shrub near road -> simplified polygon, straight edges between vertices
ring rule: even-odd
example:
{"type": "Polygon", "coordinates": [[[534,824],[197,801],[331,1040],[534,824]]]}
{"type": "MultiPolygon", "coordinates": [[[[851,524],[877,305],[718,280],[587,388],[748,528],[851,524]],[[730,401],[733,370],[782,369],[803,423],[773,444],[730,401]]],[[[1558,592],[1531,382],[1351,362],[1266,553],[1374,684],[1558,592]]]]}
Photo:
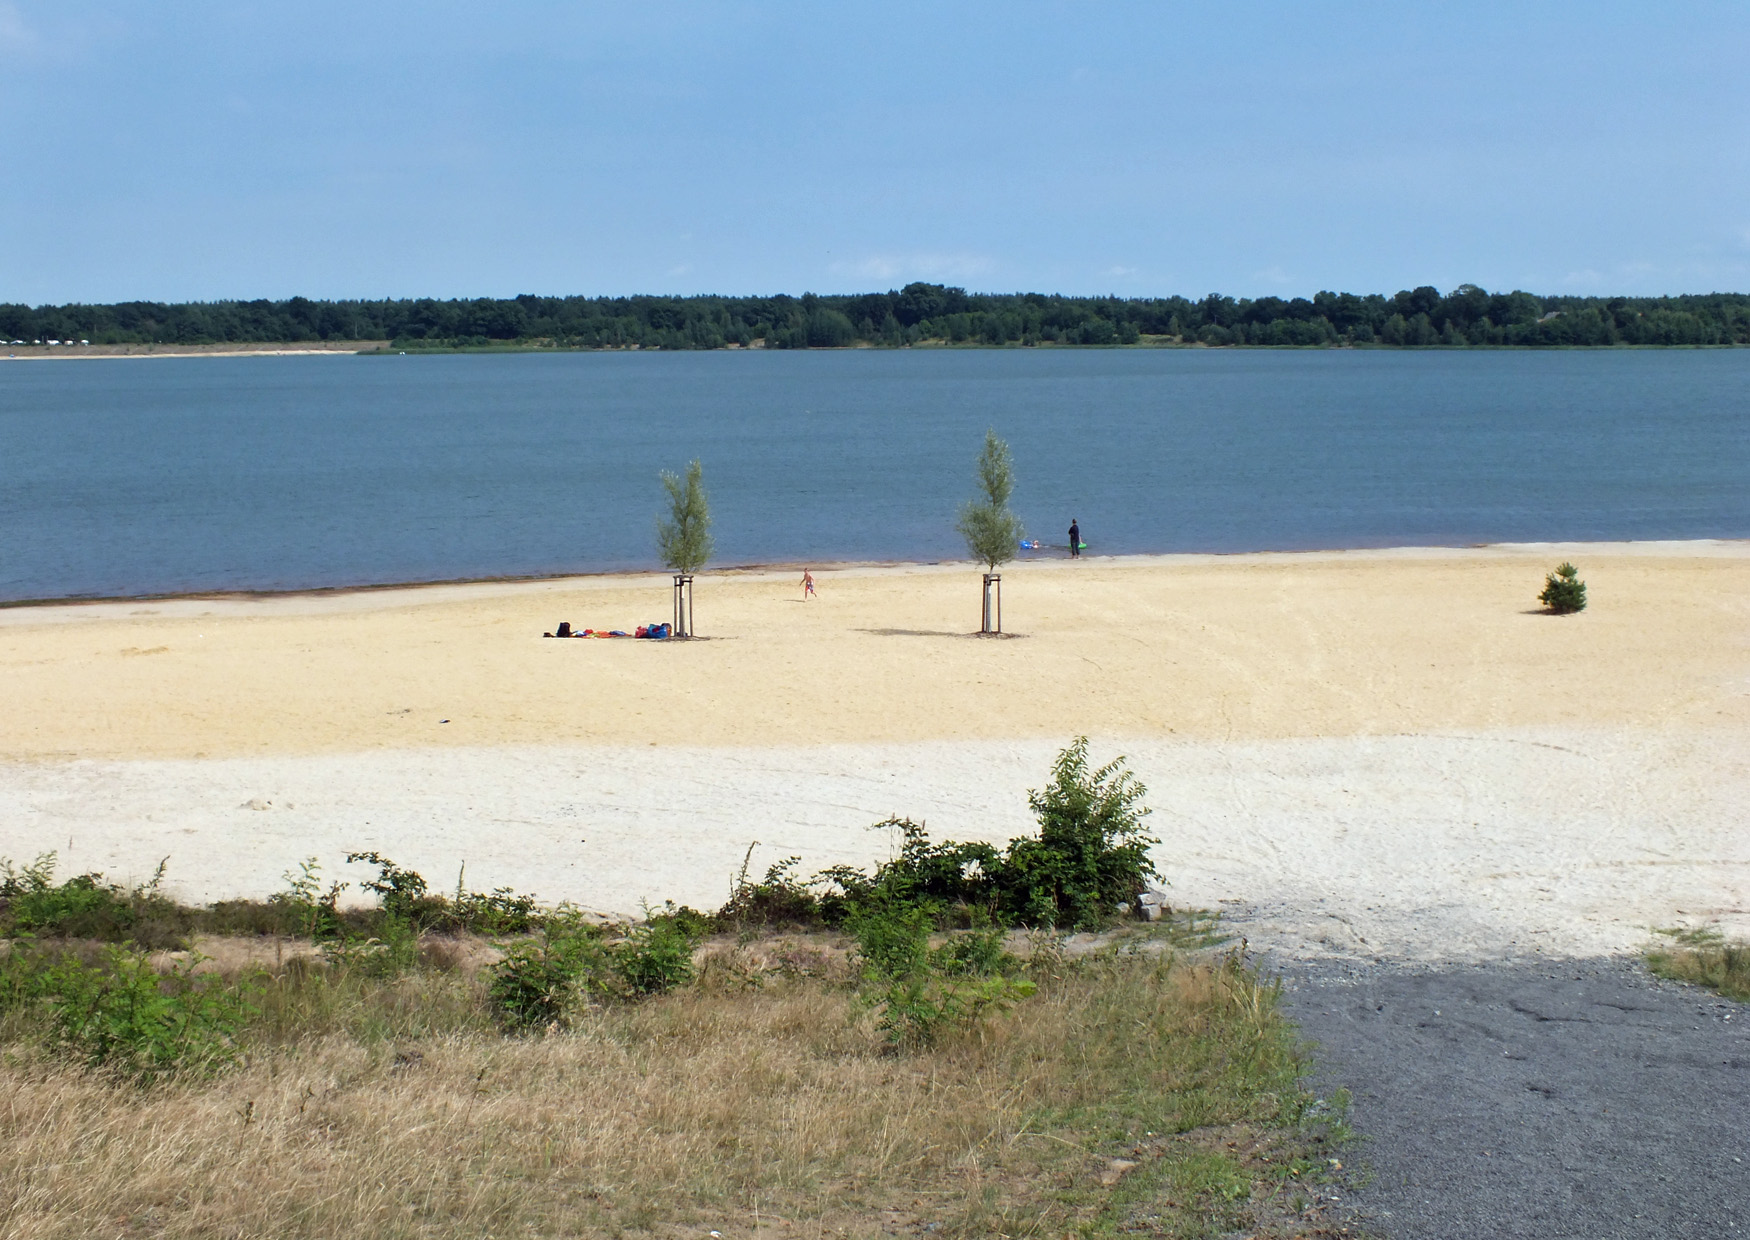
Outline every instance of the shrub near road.
{"type": "Polygon", "coordinates": [[[1729,998],[1750,1003],[1750,943],[1727,941],[1719,931],[1709,928],[1661,931],[1671,942],[1648,952],[1648,964],[1657,975],[1708,987],[1729,998]]]}
{"type": "MultiPolygon", "coordinates": [[[[1117,895],[1135,892],[1140,792],[1113,765],[1090,773],[1082,741],[1062,754],[1037,808],[1064,820],[1037,839],[1027,867],[992,849],[988,871],[914,827],[899,858],[871,874],[839,870],[811,891],[783,863],[712,916],[671,908],[618,927],[508,893],[434,895],[422,877],[374,853],[350,857],[374,868],[375,909],[344,909],[308,863],[273,900],[177,911],[209,957],[153,958],[108,920],[109,945],[36,937],[9,900],[10,941],[0,962],[0,1086],[8,1095],[0,1136],[0,1233],[10,1237],[292,1235],[331,1237],[723,1233],[733,1235],[1030,1234],[1317,1234],[1317,1179],[1341,1118],[1300,1091],[1301,1060],[1275,993],[1241,958],[1182,955],[1208,938],[1196,920],[1122,929],[1100,950],[1072,957],[1055,931],[1036,929],[1024,949],[993,915],[1010,906],[1109,924],[1117,895]],[[455,928],[470,913],[493,925],[521,915],[527,932],[489,942],[455,928]],[[752,923],[749,912],[777,908],[822,928],[783,936],[752,923]],[[1034,895],[1018,902],[1000,893],[1025,875],[1034,895]],[[245,935],[200,933],[214,924],[255,926],[245,935]]],[[[95,889],[126,905],[140,896],[87,876],[56,885],[47,859],[22,880],[36,908],[75,907],[95,889]]]]}

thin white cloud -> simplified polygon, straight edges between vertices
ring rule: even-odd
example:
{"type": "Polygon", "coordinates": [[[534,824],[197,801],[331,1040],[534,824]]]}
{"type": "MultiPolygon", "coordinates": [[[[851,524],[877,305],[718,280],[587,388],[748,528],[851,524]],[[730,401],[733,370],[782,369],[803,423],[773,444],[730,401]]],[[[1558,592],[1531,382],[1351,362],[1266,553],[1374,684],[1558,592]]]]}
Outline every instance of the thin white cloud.
{"type": "Polygon", "coordinates": [[[929,281],[974,278],[994,271],[997,263],[985,256],[967,253],[918,253],[899,255],[872,255],[859,260],[834,262],[829,268],[832,274],[889,282],[918,280],[929,281]]]}
{"type": "Polygon", "coordinates": [[[1294,278],[1281,267],[1274,265],[1273,266],[1254,272],[1253,279],[1280,286],[1286,286],[1294,283],[1294,278]]]}
{"type": "Polygon", "coordinates": [[[1614,294],[1636,292],[1655,294],[1681,288],[1720,288],[1737,287],[1750,277],[1750,263],[1730,255],[1711,253],[1695,260],[1665,263],[1643,260],[1625,261],[1611,264],[1602,270],[1589,267],[1571,271],[1562,277],[1562,284],[1575,289],[1614,294]]]}
{"type": "Polygon", "coordinates": [[[1105,269],[1102,274],[1111,278],[1126,280],[1138,278],[1141,274],[1140,268],[1120,265],[1114,265],[1105,269]]]}
{"type": "Polygon", "coordinates": [[[5,0],[0,0],[0,53],[34,51],[39,45],[38,35],[26,24],[16,5],[5,0]]]}

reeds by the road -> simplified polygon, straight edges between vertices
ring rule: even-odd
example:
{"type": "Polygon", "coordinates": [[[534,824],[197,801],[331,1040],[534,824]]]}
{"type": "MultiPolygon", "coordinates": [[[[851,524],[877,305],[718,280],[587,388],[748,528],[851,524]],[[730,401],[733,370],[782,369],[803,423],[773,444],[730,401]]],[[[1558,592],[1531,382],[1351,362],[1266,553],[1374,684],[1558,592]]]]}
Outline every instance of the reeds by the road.
{"type": "Polygon", "coordinates": [[[1705,986],[1733,999],[1750,1002],[1750,943],[1728,941],[1715,929],[1661,931],[1673,941],[1671,947],[1661,947],[1648,952],[1649,967],[1662,976],[1705,986]]]}

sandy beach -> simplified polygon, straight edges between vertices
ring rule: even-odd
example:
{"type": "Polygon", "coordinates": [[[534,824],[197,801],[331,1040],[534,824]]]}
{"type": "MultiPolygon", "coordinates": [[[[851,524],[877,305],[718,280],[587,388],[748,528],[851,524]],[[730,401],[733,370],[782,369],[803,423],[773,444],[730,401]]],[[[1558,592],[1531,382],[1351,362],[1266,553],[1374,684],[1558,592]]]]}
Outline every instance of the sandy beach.
{"type": "Polygon", "coordinates": [[[0,855],[20,859],[57,849],[64,869],[140,878],[167,857],[169,882],[192,899],[268,892],[298,859],[315,854],[337,876],[345,849],[377,849],[445,884],[464,863],[471,887],[505,885],[614,912],[665,899],[715,906],[750,843],[755,868],[797,854],[806,868],[879,860],[891,844],[867,825],[898,812],[957,837],[1003,839],[1030,828],[1024,796],[1069,737],[1090,734],[1097,759],[1124,753],[1150,789],[1160,865],[1175,900],[1219,909],[1255,944],[1294,953],[1419,958],[1632,951],[1660,924],[1750,923],[1750,543],[1684,543],[1100,559],[1011,564],[1004,572],[1004,640],[976,639],[979,570],[963,565],[815,568],[820,597],[804,603],[794,570],[700,575],[696,643],[542,639],[557,624],[621,629],[669,617],[666,579],[652,575],[294,595],[0,609],[0,855]],[[1534,599],[1545,571],[1571,557],[1590,586],[1591,609],[1573,618],[1542,615],[1534,599]]]}
{"type": "Polygon", "coordinates": [[[389,341],[314,341],[281,343],[197,344],[118,344],[0,345],[0,361],[29,360],[63,360],[100,358],[310,356],[348,356],[387,348],[389,341]]]}

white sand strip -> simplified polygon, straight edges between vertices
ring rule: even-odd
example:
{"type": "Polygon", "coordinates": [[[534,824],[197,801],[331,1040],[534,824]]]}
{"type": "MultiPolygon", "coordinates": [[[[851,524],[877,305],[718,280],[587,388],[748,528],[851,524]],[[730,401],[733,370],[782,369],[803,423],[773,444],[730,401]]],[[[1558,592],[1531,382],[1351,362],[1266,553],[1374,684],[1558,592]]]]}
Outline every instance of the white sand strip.
{"type": "MultiPolygon", "coordinates": [[[[142,878],[164,857],[175,891],[196,900],[271,892],[298,859],[317,854],[333,877],[346,850],[376,849],[446,886],[464,862],[471,888],[503,885],[616,913],[666,899],[715,908],[750,841],[756,870],[785,855],[800,855],[806,872],[837,863],[869,864],[889,855],[891,840],[866,828],[892,813],[926,820],[935,835],[999,841],[1032,829],[1024,793],[1044,782],[1054,742],[977,740],[817,746],[678,748],[588,746],[453,748],[251,758],[0,763],[0,854],[17,860],[58,849],[64,874],[95,868],[117,878],[142,878]]],[[[1413,959],[1620,952],[1645,944],[1651,926],[1683,922],[1750,931],[1750,745],[1739,730],[1540,729],[1465,734],[1209,742],[1095,740],[1097,761],[1124,751],[1149,788],[1160,863],[1177,901],[1221,909],[1253,945],[1299,954],[1335,953],[1413,959]]]]}

